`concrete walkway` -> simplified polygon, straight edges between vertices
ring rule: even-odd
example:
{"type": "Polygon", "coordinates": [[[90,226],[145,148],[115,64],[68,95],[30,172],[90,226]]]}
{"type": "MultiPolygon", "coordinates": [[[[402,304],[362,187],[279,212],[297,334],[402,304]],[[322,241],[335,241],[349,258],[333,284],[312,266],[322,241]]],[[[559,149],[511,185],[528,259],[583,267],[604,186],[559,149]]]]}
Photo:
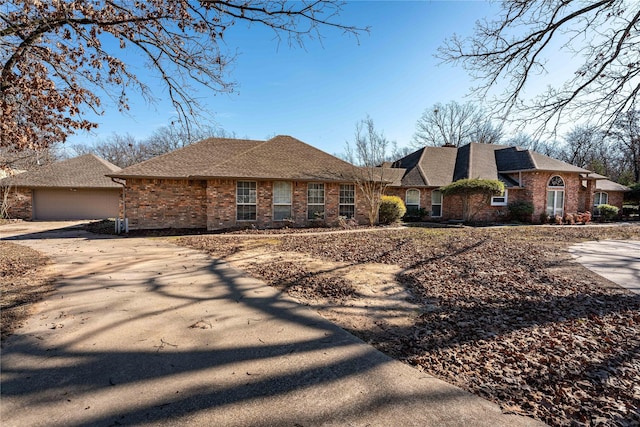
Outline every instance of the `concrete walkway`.
{"type": "Polygon", "coordinates": [[[43,230],[63,227],[64,223],[19,223],[0,227],[0,236],[49,254],[59,275],[56,293],[37,305],[26,325],[6,341],[2,353],[1,421],[3,426],[157,425],[206,426],[530,426],[541,424],[529,418],[502,414],[498,406],[387,357],[309,310],[280,295],[276,290],[194,250],[175,246],[163,239],[99,237],[74,228],[43,230]]]}
{"type": "Polygon", "coordinates": [[[571,247],[570,251],[577,261],[587,268],[621,286],[626,288],[635,293],[640,294],[640,241],[602,240],[604,241],[591,241],[578,244],[571,247]]]}

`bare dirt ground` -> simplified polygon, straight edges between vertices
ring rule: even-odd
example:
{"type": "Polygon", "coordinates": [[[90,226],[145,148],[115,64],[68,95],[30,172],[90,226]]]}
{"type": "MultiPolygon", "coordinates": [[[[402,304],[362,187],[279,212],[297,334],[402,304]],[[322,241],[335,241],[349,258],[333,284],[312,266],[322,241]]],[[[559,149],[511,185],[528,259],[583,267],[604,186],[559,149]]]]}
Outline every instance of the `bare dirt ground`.
{"type": "Polygon", "coordinates": [[[573,243],[586,240],[613,239],[640,239],[640,226],[588,227],[531,227],[381,230],[352,233],[272,235],[248,234],[182,237],[178,243],[198,248],[220,257],[279,288],[387,354],[501,405],[504,412],[531,416],[553,425],[585,425],[628,426],[640,424],[640,298],[575,263],[566,248],[573,243]]]}

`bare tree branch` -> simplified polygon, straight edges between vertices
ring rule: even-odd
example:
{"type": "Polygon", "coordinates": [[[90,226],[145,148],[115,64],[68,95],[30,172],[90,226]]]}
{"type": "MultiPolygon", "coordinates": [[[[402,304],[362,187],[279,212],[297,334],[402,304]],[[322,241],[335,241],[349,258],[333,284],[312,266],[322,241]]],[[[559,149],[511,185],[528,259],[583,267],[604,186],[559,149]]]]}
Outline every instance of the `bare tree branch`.
{"type": "Polygon", "coordinates": [[[234,86],[228,79],[227,70],[232,58],[223,54],[219,44],[230,27],[243,23],[271,27],[277,36],[284,35],[289,41],[303,45],[306,40],[320,38],[322,28],[334,28],[355,36],[366,30],[343,24],[338,19],[343,3],[336,0],[304,0],[292,2],[285,0],[152,0],[145,1],[111,0],[84,1],[80,0],[0,0],[0,146],[28,147],[36,148],[63,141],[73,132],[95,128],[97,124],[81,118],[85,111],[104,112],[101,99],[105,94],[113,100],[121,111],[129,110],[129,93],[138,92],[149,101],[154,100],[145,83],[133,72],[122,58],[122,49],[137,49],[145,59],[150,69],[160,77],[178,114],[178,121],[190,129],[194,120],[204,111],[195,94],[204,87],[213,93],[232,91],[234,86]]]}
{"type": "Polygon", "coordinates": [[[533,125],[538,132],[550,131],[555,132],[560,124],[580,122],[610,128],[618,116],[635,107],[640,84],[640,3],[634,0],[602,0],[594,2],[557,0],[524,1],[520,0],[504,0],[502,4],[502,15],[491,22],[478,22],[473,37],[462,39],[455,36],[445,42],[437,54],[444,62],[462,65],[479,83],[471,92],[483,99],[489,99],[495,113],[512,121],[522,130],[526,127],[531,131],[533,125]],[[531,88],[549,73],[548,65],[557,65],[558,61],[570,62],[576,60],[575,72],[558,87],[551,86],[542,93],[532,94],[531,88]]]}

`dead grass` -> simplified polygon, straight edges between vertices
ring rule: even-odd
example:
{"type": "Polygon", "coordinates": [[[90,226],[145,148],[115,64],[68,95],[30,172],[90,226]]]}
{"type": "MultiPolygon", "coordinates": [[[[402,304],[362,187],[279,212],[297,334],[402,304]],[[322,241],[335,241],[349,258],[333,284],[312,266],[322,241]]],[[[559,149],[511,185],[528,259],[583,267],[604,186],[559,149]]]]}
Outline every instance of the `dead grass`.
{"type": "Polygon", "coordinates": [[[25,319],[30,315],[33,304],[39,301],[54,290],[52,275],[47,269],[48,259],[38,252],[28,247],[5,241],[0,241],[0,275],[1,287],[0,302],[1,340],[5,339],[21,326],[25,319]]]}
{"type": "Polygon", "coordinates": [[[178,239],[182,244],[198,248],[229,261],[317,309],[319,313],[392,356],[499,404],[505,412],[531,416],[557,426],[617,426],[640,425],[640,297],[607,281],[576,263],[566,249],[572,244],[587,240],[640,239],[640,226],[529,227],[385,230],[345,234],[270,236],[267,244],[255,236],[201,236],[178,239]],[[373,287],[376,265],[387,265],[396,271],[373,287]],[[369,274],[344,274],[360,270],[369,274]],[[406,304],[397,305],[399,294],[406,304]]]}

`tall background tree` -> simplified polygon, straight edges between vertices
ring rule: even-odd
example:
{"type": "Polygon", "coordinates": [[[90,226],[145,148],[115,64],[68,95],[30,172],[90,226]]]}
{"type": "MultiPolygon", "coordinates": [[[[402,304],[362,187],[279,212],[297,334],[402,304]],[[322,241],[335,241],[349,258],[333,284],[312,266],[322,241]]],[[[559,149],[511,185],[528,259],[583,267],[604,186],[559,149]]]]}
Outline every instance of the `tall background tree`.
{"type": "Polygon", "coordinates": [[[632,182],[640,183],[640,109],[634,109],[626,112],[617,117],[612,129],[609,134],[617,144],[621,155],[622,166],[628,170],[629,177],[632,182]]]}
{"type": "Polygon", "coordinates": [[[483,99],[488,99],[492,88],[501,90],[493,100],[494,112],[504,117],[517,113],[514,117],[522,127],[536,123],[538,129],[556,130],[560,123],[583,122],[602,127],[609,127],[625,112],[637,108],[637,96],[640,89],[640,2],[632,0],[567,1],[563,0],[528,1],[506,0],[502,3],[502,10],[494,21],[478,21],[474,35],[468,38],[452,37],[439,49],[439,57],[448,63],[460,64],[479,82],[474,92],[483,99]],[[557,65],[560,57],[565,68],[575,62],[575,67],[562,84],[535,95],[531,91],[533,82],[548,84],[548,67],[557,65]],[[535,80],[539,76],[546,80],[535,80]]]}
{"type": "Polygon", "coordinates": [[[235,137],[235,135],[211,126],[201,126],[194,128],[188,133],[182,127],[170,126],[164,126],[157,129],[148,137],[140,139],[128,134],[119,134],[115,133],[103,139],[92,145],[75,145],[71,147],[70,157],[84,154],[93,153],[117,166],[124,168],[151,158],[183,147],[195,142],[211,137],[235,137]]]}
{"type": "Polygon", "coordinates": [[[392,143],[385,137],[383,132],[376,129],[373,119],[367,115],[367,118],[360,121],[356,124],[356,130],[353,143],[347,142],[345,149],[345,159],[355,166],[352,176],[344,178],[355,182],[363,197],[370,225],[376,224],[378,215],[381,199],[389,182],[391,170],[381,167],[388,158],[387,150],[392,143]]]}
{"type": "Polygon", "coordinates": [[[436,103],[431,108],[427,108],[417,122],[416,129],[412,143],[413,147],[452,145],[458,147],[471,142],[488,143],[498,143],[502,136],[501,127],[495,126],[482,109],[471,103],[460,104],[454,101],[445,104],[436,103]]]}
{"type": "Polygon", "coordinates": [[[85,1],[81,0],[0,0],[0,146],[37,149],[65,140],[67,136],[77,131],[95,128],[97,124],[83,117],[89,111],[101,113],[105,101],[112,101],[123,111],[129,109],[129,97],[133,91],[153,102],[154,97],[144,79],[135,73],[123,58],[124,48],[144,59],[150,71],[163,82],[169,98],[177,112],[178,120],[188,128],[202,107],[197,98],[195,89],[204,87],[213,93],[230,91],[234,87],[227,79],[227,68],[231,59],[221,48],[223,38],[228,29],[243,22],[268,27],[274,30],[276,37],[286,38],[288,42],[302,44],[310,38],[319,37],[321,28],[334,27],[356,36],[360,30],[336,21],[342,6],[340,1],[289,0],[150,0],[146,1],[108,0],[85,1]]]}

